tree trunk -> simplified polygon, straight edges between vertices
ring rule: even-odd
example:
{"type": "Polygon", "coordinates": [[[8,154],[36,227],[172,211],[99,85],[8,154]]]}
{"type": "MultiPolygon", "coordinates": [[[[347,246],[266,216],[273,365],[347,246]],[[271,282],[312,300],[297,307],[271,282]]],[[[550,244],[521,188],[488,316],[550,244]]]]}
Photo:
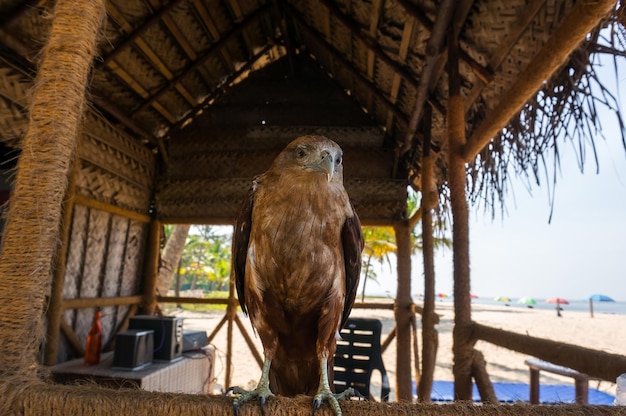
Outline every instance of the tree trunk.
{"type": "Polygon", "coordinates": [[[190,225],[177,225],[173,227],[172,232],[163,250],[159,270],[157,288],[158,293],[162,296],[167,296],[168,291],[171,286],[176,270],[179,265],[184,249],[190,225]]]}
{"type": "Polygon", "coordinates": [[[364,273],[363,286],[362,291],[361,302],[364,302],[366,286],[367,280],[369,275],[369,271],[371,263],[371,257],[373,256],[369,255],[367,259],[366,267],[364,273]]]}

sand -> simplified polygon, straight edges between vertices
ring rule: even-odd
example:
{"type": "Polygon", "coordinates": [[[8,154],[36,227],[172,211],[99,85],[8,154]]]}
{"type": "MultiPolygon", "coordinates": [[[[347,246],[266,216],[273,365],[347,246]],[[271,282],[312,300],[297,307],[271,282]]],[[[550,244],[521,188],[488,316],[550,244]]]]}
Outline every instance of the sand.
{"type": "MultiPolygon", "coordinates": [[[[626,316],[614,314],[597,314],[592,319],[588,312],[576,312],[565,310],[560,318],[556,316],[556,311],[500,306],[472,304],[472,319],[479,323],[516,332],[618,354],[623,354],[626,343],[626,316]]],[[[487,370],[493,382],[529,382],[529,371],[523,360],[530,357],[479,340],[475,348],[482,351],[487,362],[487,370]]],[[[440,316],[440,323],[436,326],[439,333],[439,346],[434,380],[453,380],[452,367],[453,356],[452,351],[453,307],[452,302],[437,302],[437,312],[440,316]]],[[[246,387],[255,387],[261,372],[236,325],[233,331],[233,359],[231,384],[246,387]]],[[[184,328],[205,330],[209,335],[224,316],[224,312],[201,312],[177,311],[172,314],[185,317],[184,328]]],[[[217,352],[215,371],[215,393],[219,393],[224,387],[225,378],[227,325],[224,325],[212,342],[217,352]]],[[[383,322],[383,341],[395,325],[392,310],[373,310],[353,309],[352,316],[377,318],[383,322]]],[[[393,394],[395,380],[396,354],[396,345],[393,341],[382,357],[390,380],[393,394]]],[[[542,372],[540,380],[541,384],[556,384],[573,383],[570,378],[542,372]]],[[[606,381],[591,381],[589,386],[615,395],[615,384],[606,381]]],[[[252,331],[248,318],[240,314],[241,320],[261,353],[262,348],[259,340],[252,331]]],[[[374,377],[373,384],[380,380],[374,377]]]]}

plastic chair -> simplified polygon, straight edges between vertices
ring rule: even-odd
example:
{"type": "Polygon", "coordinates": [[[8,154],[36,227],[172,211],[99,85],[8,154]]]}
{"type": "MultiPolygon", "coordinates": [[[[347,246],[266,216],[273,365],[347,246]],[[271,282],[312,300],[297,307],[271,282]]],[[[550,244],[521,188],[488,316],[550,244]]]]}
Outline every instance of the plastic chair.
{"type": "Polygon", "coordinates": [[[382,359],[380,341],[382,329],[382,324],[378,319],[356,318],[349,318],[341,332],[341,339],[337,341],[334,365],[334,386],[337,393],[343,392],[347,387],[354,387],[363,397],[373,398],[370,392],[370,383],[373,370],[378,370],[381,374],[381,401],[388,401],[390,392],[389,381],[382,359]]]}

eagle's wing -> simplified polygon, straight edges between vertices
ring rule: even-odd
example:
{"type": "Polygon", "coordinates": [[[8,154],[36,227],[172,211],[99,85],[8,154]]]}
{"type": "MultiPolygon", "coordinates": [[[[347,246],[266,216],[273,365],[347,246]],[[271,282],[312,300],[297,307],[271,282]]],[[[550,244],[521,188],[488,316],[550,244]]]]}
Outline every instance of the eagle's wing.
{"type": "Polygon", "coordinates": [[[252,224],[252,215],[255,193],[259,179],[255,178],[246,198],[244,200],[237,215],[233,237],[233,247],[232,251],[234,257],[232,262],[236,288],[239,302],[243,312],[247,315],[247,308],[245,298],[245,276],[246,262],[252,224]]]}
{"type": "Polygon", "coordinates": [[[354,303],[359,282],[361,266],[361,255],[364,245],[364,241],[360,221],[351,203],[353,214],[352,218],[347,218],[342,228],[341,237],[343,247],[346,279],[346,288],[344,305],[341,326],[342,328],[349,316],[354,303]]]}

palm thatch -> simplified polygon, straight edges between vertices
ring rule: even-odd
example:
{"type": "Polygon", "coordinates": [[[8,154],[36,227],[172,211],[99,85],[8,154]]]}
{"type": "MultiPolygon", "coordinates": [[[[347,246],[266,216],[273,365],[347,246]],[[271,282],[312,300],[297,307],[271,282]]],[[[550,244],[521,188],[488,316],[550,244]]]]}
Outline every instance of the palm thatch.
{"type": "MultiPolygon", "coordinates": [[[[469,308],[469,264],[466,199],[495,209],[504,199],[511,170],[541,182],[544,170],[552,181],[562,142],[573,142],[582,163],[600,125],[601,106],[615,112],[626,148],[624,120],[617,100],[595,70],[600,53],[622,60],[626,46],[624,3],[612,0],[460,0],[323,0],[316,2],[301,0],[92,0],[78,3],[67,0],[0,0],[0,143],[20,153],[0,257],[0,385],[6,413],[33,414],[42,409],[59,413],[110,413],[124,407],[146,413],[167,401],[169,413],[222,413],[229,399],[207,400],[178,396],[120,395],[116,401],[102,389],[68,389],[39,382],[40,361],[50,364],[82,354],[92,308],[106,306],[105,331],[110,338],[123,327],[140,305],[150,311],[155,302],[161,222],[231,224],[251,178],[265,169],[278,151],[295,136],[307,133],[324,134],[338,141],[346,151],[346,186],[364,224],[394,225],[399,243],[399,296],[396,306],[399,355],[410,361],[408,350],[411,312],[409,235],[406,214],[407,185],[427,194],[424,219],[438,200],[440,212],[450,207],[455,220],[455,278],[457,361],[458,398],[464,399],[479,355],[472,347],[477,337],[515,345],[516,334],[495,333],[472,323],[469,308]],[[45,358],[36,355],[43,344],[45,358]]],[[[625,366],[623,356],[606,356],[611,368],[593,368],[594,352],[574,350],[554,360],[608,379],[625,366]]],[[[539,414],[545,410],[515,405],[510,408],[456,404],[443,412],[539,414]]],[[[348,404],[355,412],[382,413],[442,412],[440,408],[348,404]]],[[[398,369],[398,398],[411,399],[410,372],[398,369]]],[[[616,409],[564,407],[558,412],[617,413],[616,409]]],[[[300,402],[293,408],[281,403],[283,411],[303,411],[300,402]]],[[[528,349],[541,349],[535,340],[528,349]]]]}

